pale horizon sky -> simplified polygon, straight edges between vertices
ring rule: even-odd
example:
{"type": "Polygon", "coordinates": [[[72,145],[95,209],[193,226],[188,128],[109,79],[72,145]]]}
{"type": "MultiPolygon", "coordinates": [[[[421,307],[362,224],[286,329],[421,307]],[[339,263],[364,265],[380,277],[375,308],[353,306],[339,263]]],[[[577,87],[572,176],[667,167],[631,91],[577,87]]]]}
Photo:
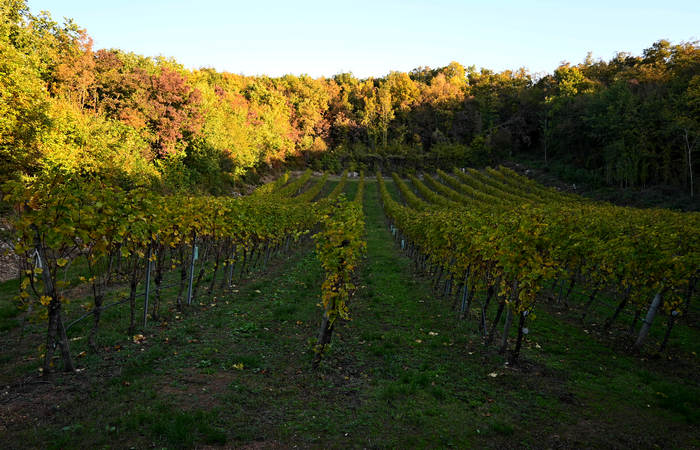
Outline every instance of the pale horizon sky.
{"type": "Polygon", "coordinates": [[[116,48],[144,55],[172,57],[189,69],[212,67],[220,71],[253,75],[279,76],[289,73],[329,77],[340,72],[351,72],[359,78],[383,76],[393,70],[406,72],[420,66],[441,67],[452,61],[498,71],[525,67],[532,73],[551,73],[563,60],[578,64],[590,50],[594,58],[608,60],[618,51],[638,54],[662,38],[675,43],[700,39],[700,1],[592,1],[574,4],[564,1],[497,1],[485,2],[446,0],[426,1],[357,1],[340,3],[314,1],[264,1],[239,3],[222,0],[185,1],[181,0],[128,0],[104,2],[99,0],[28,0],[31,12],[49,11],[54,19],[72,18],[94,38],[95,48],[116,48]]]}

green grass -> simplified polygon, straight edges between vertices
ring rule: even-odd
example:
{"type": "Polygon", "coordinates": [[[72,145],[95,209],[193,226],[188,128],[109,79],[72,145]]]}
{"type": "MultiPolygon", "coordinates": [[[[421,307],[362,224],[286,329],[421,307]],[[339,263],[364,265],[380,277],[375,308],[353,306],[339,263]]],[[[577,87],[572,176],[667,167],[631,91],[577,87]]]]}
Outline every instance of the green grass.
{"type": "MultiPolygon", "coordinates": [[[[99,341],[104,350],[77,360],[81,373],[57,376],[52,386],[38,384],[11,388],[18,420],[7,420],[3,440],[8,447],[91,448],[190,448],[207,446],[400,448],[609,447],[692,447],[700,445],[697,428],[699,396],[696,359],[657,360],[630,355],[585,332],[583,326],[545,305],[531,325],[522,353],[523,364],[516,368],[505,367],[503,356],[484,346],[475,332],[474,321],[458,321],[447,300],[432,292],[429,281],[414,272],[412,262],[402,255],[386,229],[375,183],[369,180],[364,193],[368,255],[358,277],[358,291],[350,303],[351,321],[339,324],[319,370],[312,369],[313,345],[322,315],[318,304],[322,271],[310,247],[271,264],[268,273],[255,275],[237,287],[239,292],[217,295],[181,315],[166,307],[163,322],[148,327],[144,344],[135,344],[124,335],[124,309],[111,309],[99,341]]],[[[15,379],[21,379],[36,368],[14,360],[15,379]]],[[[41,342],[41,333],[28,335],[27,350],[41,342]]],[[[352,199],[358,183],[349,179],[345,193],[352,199]]],[[[85,338],[73,342],[75,354],[85,349],[85,338]]],[[[74,337],[85,336],[87,326],[76,328],[74,337]]]]}

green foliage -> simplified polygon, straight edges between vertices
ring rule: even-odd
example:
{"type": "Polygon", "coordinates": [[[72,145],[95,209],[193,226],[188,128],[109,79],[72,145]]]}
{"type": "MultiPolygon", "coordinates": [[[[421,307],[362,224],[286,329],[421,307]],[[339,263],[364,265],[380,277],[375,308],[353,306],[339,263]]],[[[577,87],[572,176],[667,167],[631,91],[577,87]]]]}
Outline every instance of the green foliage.
{"type": "Polygon", "coordinates": [[[472,282],[485,287],[499,280],[499,293],[518,313],[532,310],[540,292],[553,280],[582,278],[589,292],[604,289],[615,292],[621,298],[628,297],[641,308],[645,308],[657,292],[664,295],[663,311],[667,314],[679,315],[690,300],[687,293],[700,265],[699,255],[700,215],[693,213],[679,213],[666,210],[643,210],[593,202],[547,189],[505,169],[490,169],[485,173],[471,169],[464,173],[456,169],[457,180],[443,172],[437,172],[450,188],[427,176],[424,178],[429,187],[414,176],[409,176],[421,199],[394,173],[392,177],[408,207],[401,206],[391,198],[379,173],[378,180],[385,210],[396,226],[430,261],[460,280],[467,272],[472,282]]]}
{"type": "Polygon", "coordinates": [[[330,202],[328,209],[321,218],[322,230],[315,237],[317,244],[316,249],[318,257],[326,274],[322,287],[322,302],[325,314],[331,324],[338,318],[349,320],[349,308],[347,302],[356,289],[353,276],[364,254],[366,247],[366,243],[363,239],[364,231],[364,222],[361,202],[349,202],[342,196],[330,202]]]}
{"type": "Polygon", "coordinates": [[[49,97],[39,77],[39,72],[27,55],[3,39],[0,43],[0,71],[3,75],[0,79],[0,176],[4,178],[16,175],[20,168],[35,166],[38,155],[37,149],[42,133],[50,126],[49,111],[49,97]]]}

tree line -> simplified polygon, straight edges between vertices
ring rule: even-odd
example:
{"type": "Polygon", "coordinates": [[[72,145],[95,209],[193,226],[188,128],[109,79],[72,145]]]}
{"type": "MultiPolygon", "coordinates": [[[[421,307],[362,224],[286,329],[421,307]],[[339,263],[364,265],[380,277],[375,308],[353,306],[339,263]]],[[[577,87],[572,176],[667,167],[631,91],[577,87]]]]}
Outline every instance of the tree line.
{"type": "Polygon", "coordinates": [[[674,44],[660,39],[638,55],[619,53],[608,61],[587,58],[579,64],[562,63],[552,74],[536,75],[524,69],[496,72],[453,62],[442,68],[419,67],[409,72],[391,72],[384,77],[360,79],[347,72],[328,78],[288,75],[276,78],[226,73],[207,68],[190,71],[173,59],[146,57],[116,49],[95,49],[87,32],[70,20],[58,24],[48,13],[33,15],[23,0],[1,0],[0,43],[0,180],[60,170],[69,172],[99,174],[126,185],[148,183],[172,191],[197,189],[217,193],[228,189],[240,180],[273,166],[294,165],[339,171],[344,167],[393,169],[492,165],[519,155],[580,166],[602,182],[624,186],[673,185],[689,193],[698,192],[693,177],[698,168],[694,157],[700,132],[700,46],[696,41],[674,44]]]}

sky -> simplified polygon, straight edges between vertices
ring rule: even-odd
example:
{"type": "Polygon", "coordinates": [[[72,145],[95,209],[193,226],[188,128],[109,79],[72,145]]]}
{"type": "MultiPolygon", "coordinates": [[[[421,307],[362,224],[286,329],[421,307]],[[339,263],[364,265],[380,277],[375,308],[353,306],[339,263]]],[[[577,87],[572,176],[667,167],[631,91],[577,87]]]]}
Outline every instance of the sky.
{"type": "Polygon", "coordinates": [[[499,71],[524,67],[533,73],[550,73],[563,61],[574,63],[582,62],[590,50],[595,58],[610,59],[619,51],[639,54],[661,38],[676,43],[700,39],[700,1],[592,0],[584,2],[554,1],[464,1],[451,0],[415,1],[356,0],[339,2],[330,1],[198,0],[28,0],[31,12],[49,11],[54,19],[73,18],[94,40],[95,48],[117,48],[147,56],[172,57],[188,68],[212,67],[218,70],[249,75],[281,76],[288,73],[328,77],[338,73],[351,72],[357,77],[382,76],[393,70],[408,71],[419,66],[442,67],[453,61],[499,71]]]}

